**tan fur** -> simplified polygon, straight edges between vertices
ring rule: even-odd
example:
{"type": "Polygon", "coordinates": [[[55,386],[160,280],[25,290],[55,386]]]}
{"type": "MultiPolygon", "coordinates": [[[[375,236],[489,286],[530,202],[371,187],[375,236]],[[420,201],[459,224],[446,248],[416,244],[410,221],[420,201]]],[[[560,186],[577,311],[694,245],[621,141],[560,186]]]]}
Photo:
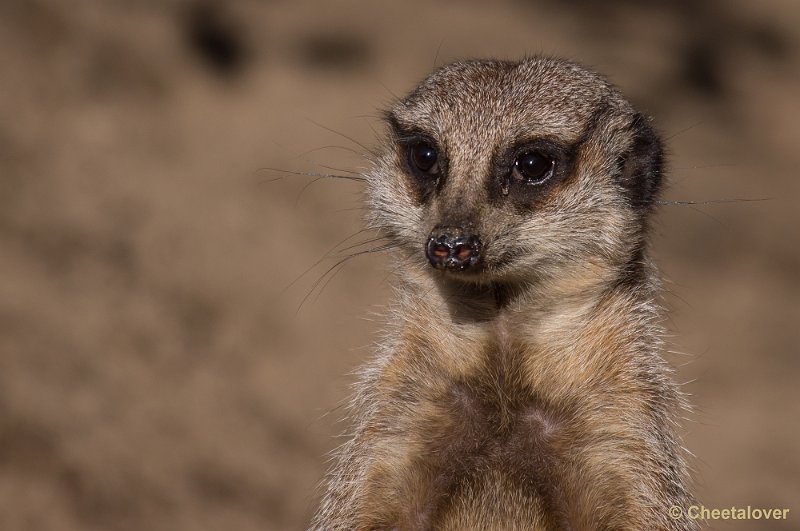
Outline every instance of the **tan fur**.
{"type": "Polygon", "coordinates": [[[372,225],[382,231],[397,248],[397,279],[389,326],[375,361],[363,371],[353,405],[354,435],[339,451],[313,530],[532,529],[695,529],[693,522],[670,519],[669,507],[690,505],[686,469],[673,423],[682,399],[661,356],[656,279],[646,253],[647,222],[660,178],[660,144],[628,103],[600,76],[565,61],[535,57],[521,62],[477,61],[456,63],[438,70],[388,113],[394,128],[420,130],[438,143],[447,159],[447,178],[434,194],[423,194],[404,164],[401,133],[391,132],[368,178],[372,225]],[[497,162],[509,145],[544,138],[575,149],[565,175],[540,190],[521,188],[517,196],[496,192],[497,162]],[[425,261],[424,244],[434,225],[454,222],[473,225],[485,244],[478,273],[455,273],[435,270],[425,261]]]}

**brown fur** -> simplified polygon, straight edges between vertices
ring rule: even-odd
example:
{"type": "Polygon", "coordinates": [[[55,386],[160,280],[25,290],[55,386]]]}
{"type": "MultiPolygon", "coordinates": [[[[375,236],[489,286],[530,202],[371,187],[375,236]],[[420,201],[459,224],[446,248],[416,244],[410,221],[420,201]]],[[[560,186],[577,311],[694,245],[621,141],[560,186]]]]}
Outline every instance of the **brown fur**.
{"type": "Polygon", "coordinates": [[[570,62],[536,57],[519,62],[481,61],[458,62],[436,71],[386,115],[391,131],[368,177],[372,224],[398,246],[398,276],[390,326],[375,361],[364,370],[353,405],[355,434],[339,451],[313,530],[532,529],[694,529],[694,522],[669,518],[670,506],[688,507],[687,473],[673,422],[682,399],[661,356],[657,287],[646,249],[647,224],[661,180],[661,144],[648,124],[603,78],[570,62]],[[481,269],[471,272],[434,271],[425,260],[424,242],[435,225],[470,226],[482,239],[481,269]],[[517,145],[546,145],[558,156],[555,176],[543,186],[513,185],[508,194],[503,190],[517,145]],[[407,139],[422,134],[438,146],[444,171],[435,182],[420,181],[410,173],[405,153],[407,139]]]}

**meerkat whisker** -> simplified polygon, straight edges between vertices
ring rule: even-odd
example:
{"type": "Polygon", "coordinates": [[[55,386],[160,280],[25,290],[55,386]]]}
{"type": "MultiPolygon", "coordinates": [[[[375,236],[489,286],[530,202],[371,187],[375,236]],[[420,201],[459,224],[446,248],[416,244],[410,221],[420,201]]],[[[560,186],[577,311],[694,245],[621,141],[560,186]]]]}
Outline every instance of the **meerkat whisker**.
{"type": "MultiPolygon", "coordinates": [[[[270,167],[261,167],[256,170],[256,173],[266,171],[275,172],[292,175],[312,177],[323,179],[340,179],[361,182],[365,182],[366,180],[363,176],[351,175],[330,174],[317,172],[309,172],[289,170],[270,167]]],[[[279,180],[282,178],[279,177],[272,180],[279,180]]]]}
{"type": "Polygon", "coordinates": [[[323,286],[318,290],[317,299],[321,292],[330,280],[329,276],[337,274],[335,273],[349,261],[359,256],[387,251],[396,247],[396,245],[386,245],[359,251],[358,251],[343,257],[338,260],[323,273],[311,286],[308,292],[303,298],[298,306],[296,313],[300,311],[303,306],[320,285],[323,286]]]}
{"type": "Polygon", "coordinates": [[[703,124],[705,122],[702,120],[696,122],[665,137],[665,141],[671,140],[703,124]]]}
{"type": "Polygon", "coordinates": [[[348,173],[355,176],[363,177],[362,173],[354,170],[351,170],[334,167],[327,165],[316,163],[319,166],[323,168],[335,171],[348,173]]]}
{"type": "Polygon", "coordinates": [[[363,228],[348,236],[326,251],[322,256],[287,285],[280,293],[284,293],[287,291],[304,277],[318,266],[325,260],[332,257],[334,252],[343,244],[357,236],[372,229],[368,228],[363,228]]]}
{"type": "Polygon", "coordinates": [[[363,154],[357,150],[346,146],[332,144],[330,145],[320,146],[303,152],[298,155],[298,158],[303,158],[307,155],[320,151],[328,149],[337,149],[347,151],[362,158],[363,158],[363,154]]]}
{"type": "Polygon", "coordinates": [[[317,126],[325,130],[335,134],[353,143],[363,149],[365,153],[373,156],[377,156],[377,153],[362,143],[347,135],[341,132],[337,131],[314,120],[307,118],[308,121],[317,126]]]}
{"type": "Polygon", "coordinates": [[[655,203],[662,205],[674,205],[683,206],[698,205],[721,204],[749,202],[759,202],[772,200],[769,198],[724,198],[722,199],[700,200],[691,201],[693,200],[659,200],[655,203]]]}
{"type": "Polygon", "coordinates": [[[379,235],[379,236],[355,243],[345,247],[338,250],[337,253],[342,253],[351,250],[355,249],[364,245],[375,243],[382,240],[386,240],[388,237],[384,235],[379,235]]]}

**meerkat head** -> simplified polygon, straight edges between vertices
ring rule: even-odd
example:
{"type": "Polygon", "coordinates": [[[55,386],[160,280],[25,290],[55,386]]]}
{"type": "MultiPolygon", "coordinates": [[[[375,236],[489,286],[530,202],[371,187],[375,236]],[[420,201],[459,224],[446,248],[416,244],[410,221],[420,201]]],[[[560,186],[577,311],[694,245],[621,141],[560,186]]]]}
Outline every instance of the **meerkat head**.
{"type": "Polygon", "coordinates": [[[531,58],[520,62],[486,61],[457,62],[437,70],[386,113],[389,134],[368,178],[372,224],[380,229],[414,261],[442,278],[480,282],[527,281],[585,265],[616,270],[637,259],[650,212],[661,185],[662,144],[649,125],[604,78],[573,63],[548,58],[531,58]]]}

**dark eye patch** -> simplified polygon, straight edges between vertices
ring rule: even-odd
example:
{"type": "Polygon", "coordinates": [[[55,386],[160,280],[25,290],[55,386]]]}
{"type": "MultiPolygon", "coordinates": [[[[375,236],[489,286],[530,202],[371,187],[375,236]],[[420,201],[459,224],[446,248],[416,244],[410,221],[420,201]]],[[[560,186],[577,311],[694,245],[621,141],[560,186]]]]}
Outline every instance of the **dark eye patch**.
{"type": "Polygon", "coordinates": [[[393,116],[389,115],[387,119],[391,127],[393,139],[398,151],[398,156],[420,203],[426,201],[434,191],[440,188],[446,175],[447,161],[445,150],[429,134],[416,128],[408,128],[404,126],[393,116]]]}
{"type": "Polygon", "coordinates": [[[572,172],[575,148],[548,138],[536,138],[519,141],[512,146],[501,151],[495,156],[489,183],[489,195],[491,200],[498,203],[510,201],[518,208],[527,210],[534,207],[542,201],[556,184],[565,180],[572,172]]]}

